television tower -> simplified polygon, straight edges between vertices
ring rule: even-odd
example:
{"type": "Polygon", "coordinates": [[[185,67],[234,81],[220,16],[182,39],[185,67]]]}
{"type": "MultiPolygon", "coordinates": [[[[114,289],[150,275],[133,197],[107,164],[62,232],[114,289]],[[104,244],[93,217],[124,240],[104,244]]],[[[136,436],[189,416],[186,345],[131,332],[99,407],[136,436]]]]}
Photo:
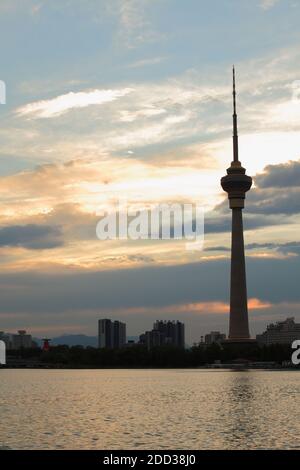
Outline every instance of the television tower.
{"type": "Polygon", "coordinates": [[[242,210],[244,209],[245,195],[250,189],[252,185],[252,178],[246,175],[246,170],[242,166],[239,160],[238,131],[236,105],[236,94],[235,69],[233,66],[233,160],[230,167],[227,170],[227,175],[221,179],[221,185],[224,191],[228,193],[229,206],[232,211],[232,233],[231,256],[231,275],[230,298],[230,313],[229,336],[226,343],[245,343],[254,342],[250,337],[248,315],[247,295],[243,226],[243,221],[242,210]]]}

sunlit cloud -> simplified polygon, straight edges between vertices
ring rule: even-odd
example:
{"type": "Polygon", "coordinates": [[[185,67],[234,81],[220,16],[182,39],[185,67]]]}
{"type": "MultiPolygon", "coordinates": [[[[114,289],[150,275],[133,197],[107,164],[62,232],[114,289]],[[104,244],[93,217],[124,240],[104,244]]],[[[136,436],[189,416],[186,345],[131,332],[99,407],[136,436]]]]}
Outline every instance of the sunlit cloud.
{"type": "Polygon", "coordinates": [[[138,68],[147,66],[156,65],[161,63],[167,58],[163,57],[153,57],[155,58],[142,59],[134,62],[128,65],[128,68],[138,68]]]}
{"type": "MultiPolygon", "coordinates": [[[[229,304],[222,302],[200,302],[196,303],[188,304],[174,306],[166,308],[161,311],[173,311],[177,313],[182,312],[180,313],[189,312],[195,312],[201,314],[217,313],[222,314],[228,314],[230,309],[229,304]]],[[[267,309],[272,307],[272,303],[263,301],[255,298],[250,298],[248,301],[248,306],[249,310],[254,310],[267,309]]]]}
{"type": "MultiPolygon", "coordinates": [[[[137,307],[117,309],[112,309],[114,310],[109,312],[116,316],[119,315],[144,315],[155,314],[161,317],[164,316],[166,317],[174,315],[182,314],[182,315],[191,313],[200,315],[219,314],[229,314],[230,305],[225,302],[212,301],[210,302],[199,302],[179,304],[171,304],[166,306],[152,307],[137,307]]],[[[270,302],[262,301],[252,297],[248,302],[249,310],[265,310],[270,308],[274,305],[270,302]]]]}
{"type": "Polygon", "coordinates": [[[252,298],[248,300],[248,307],[250,310],[254,310],[267,309],[272,307],[272,303],[271,302],[261,301],[260,299],[254,298],[252,298]]]}
{"type": "MultiPolygon", "coordinates": [[[[265,132],[254,132],[250,134],[246,133],[240,135],[240,159],[250,175],[254,175],[262,171],[267,165],[285,163],[291,160],[298,160],[300,153],[300,132],[296,131],[284,132],[270,130],[265,132]]],[[[230,157],[232,153],[232,146],[230,140],[226,139],[210,146],[214,149],[215,153],[224,164],[230,157]]]]}
{"type": "Polygon", "coordinates": [[[44,100],[28,104],[17,109],[16,113],[20,116],[30,116],[34,118],[50,118],[60,116],[73,109],[87,107],[91,105],[100,105],[114,101],[134,91],[128,87],[122,90],[94,90],[87,92],[76,92],[78,93],[71,92],[49,100],[44,100]]]}
{"type": "Polygon", "coordinates": [[[286,254],[275,252],[258,252],[254,253],[251,253],[247,255],[252,258],[271,259],[285,259],[292,258],[297,256],[297,254],[293,253],[286,253],[286,254]]]}
{"type": "Polygon", "coordinates": [[[272,8],[278,3],[279,3],[280,0],[261,0],[261,8],[264,10],[268,10],[272,8]]]}
{"type": "Polygon", "coordinates": [[[278,104],[274,106],[268,117],[270,121],[275,125],[282,126],[280,127],[287,126],[291,131],[295,125],[299,129],[300,113],[300,92],[299,95],[299,99],[290,99],[287,101],[278,104]]]}

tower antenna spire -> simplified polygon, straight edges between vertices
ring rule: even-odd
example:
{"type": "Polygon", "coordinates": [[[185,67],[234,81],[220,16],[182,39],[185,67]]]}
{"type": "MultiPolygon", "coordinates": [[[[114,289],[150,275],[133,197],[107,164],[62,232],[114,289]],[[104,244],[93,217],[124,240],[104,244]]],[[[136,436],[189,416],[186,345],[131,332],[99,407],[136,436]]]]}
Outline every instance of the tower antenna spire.
{"type": "Polygon", "coordinates": [[[237,114],[236,109],[236,88],[235,71],[235,67],[233,64],[233,157],[234,155],[233,161],[238,163],[239,159],[238,138],[237,114]]]}

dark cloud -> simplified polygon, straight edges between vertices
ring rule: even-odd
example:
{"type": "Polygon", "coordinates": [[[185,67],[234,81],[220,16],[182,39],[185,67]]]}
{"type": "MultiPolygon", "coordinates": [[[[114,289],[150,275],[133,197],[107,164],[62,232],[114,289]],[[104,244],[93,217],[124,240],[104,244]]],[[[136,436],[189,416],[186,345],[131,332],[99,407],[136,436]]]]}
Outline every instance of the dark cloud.
{"type": "Polygon", "coordinates": [[[54,248],[63,245],[62,233],[60,227],[54,226],[29,224],[27,225],[19,225],[4,227],[0,228],[0,247],[8,246],[11,247],[24,247],[22,248],[37,250],[54,248]]]}
{"type": "Polygon", "coordinates": [[[154,258],[147,256],[138,254],[136,255],[129,255],[128,254],[127,259],[134,262],[139,262],[150,263],[154,262],[154,258]]]}
{"type": "Polygon", "coordinates": [[[300,213],[300,160],[298,161],[291,161],[285,164],[274,165],[270,165],[265,168],[264,173],[258,175],[254,178],[256,187],[252,189],[247,198],[247,212],[255,214],[264,214],[269,215],[280,214],[289,216],[300,213]]]}
{"type": "MultiPolygon", "coordinates": [[[[247,198],[246,209],[248,213],[257,214],[265,214],[266,216],[271,215],[280,214],[290,216],[300,213],[300,187],[298,188],[292,187],[285,190],[282,188],[272,188],[264,189],[254,188],[247,198]]],[[[282,219],[280,223],[284,222],[282,219]]],[[[266,225],[270,225],[267,222],[266,225]]]]}
{"type": "Polygon", "coordinates": [[[300,160],[298,161],[289,161],[288,163],[276,165],[270,165],[266,167],[264,173],[256,176],[255,179],[256,186],[260,188],[283,188],[300,187],[300,160]]]}
{"type": "Polygon", "coordinates": [[[266,249],[275,250],[284,254],[290,253],[294,253],[295,254],[300,255],[300,242],[296,242],[281,243],[283,244],[277,243],[262,243],[264,244],[254,243],[246,245],[246,249],[248,250],[257,249],[266,249]]]}
{"type": "MultiPolygon", "coordinates": [[[[231,214],[229,210],[228,205],[226,205],[226,216],[220,213],[218,216],[214,213],[213,217],[209,214],[205,219],[205,233],[210,234],[216,233],[231,232],[231,214]]],[[[282,224],[282,220],[278,219],[279,218],[272,215],[265,216],[261,214],[257,214],[254,216],[248,208],[243,212],[244,226],[245,231],[263,227],[267,226],[280,225],[282,224]]]]}
{"type": "Polygon", "coordinates": [[[282,244],[277,247],[278,250],[283,252],[284,253],[294,253],[300,255],[300,242],[290,242],[288,243],[282,244]]]}
{"type": "MultiPolygon", "coordinates": [[[[288,223],[292,223],[289,217],[300,213],[300,160],[298,161],[291,161],[285,164],[273,165],[266,166],[264,173],[256,175],[254,179],[255,185],[247,195],[245,207],[245,230],[250,229],[288,223]],[[287,218],[278,218],[278,215],[287,216],[287,218]]],[[[214,209],[218,216],[216,222],[212,224],[212,232],[228,231],[231,228],[224,226],[224,215],[228,210],[228,202],[226,199],[214,209]]]]}
{"type": "MultiPolygon", "coordinates": [[[[281,243],[283,244],[277,243],[252,243],[245,245],[245,250],[258,250],[262,249],[273,250],[285,254],[292,253],[300,255],[300,242],[296,242],[281,243]]],[[[231,248],[228,246],[212,246],[204,249],[209,252],[230,252],[231,248]]]]}
{"type": "MultiPolygon", "coordinates": [[[[27,273],[4,274],[0,276],[1,310],[5,312],[33,311],[41,315],[41,310],[45,313],[96,309],[100,315],[101,309],[105,309],[150,307],[157,308],[175,304],[182,304],[195,302],[228,301],[229,287],[230,263],[229,259],[221,259],[174,266],[155,266],[151,265],[144,267],[96,272],[87,272],[83,271],[51,274],[27,272],[27,273]]],[[[272,259],[248,258],[247,262],[249,297],[255,297],[273,302],[292,301],[300,301],[300,295],[298,277],[300,266],[300,257],[294,257],[286,259],[272,259]]]]}
{"type": "Polygon", "coordinates": [[[230,251],[230,248],[225,246],[211,246],[213,247],[209,247],[205,248],[205,251],[210,252],[225,252],[223,251],[227,252],[230,251]]]}
{"type": "MultiPolygon", "coordinates": [[[[152,322],[158,318],[169,318],[180,319],[185,322],[189,337],[196,341],[204,331],[217,328],[227,331],[229,317],[225,314],[188,312],[160,313],[160,309],[171,305],[186,304],[201,302],[229,302],[229,286],[230,264],[229,259],[206,261],[177,266],[153,266],[97,272],[93,273],[84,271],[49,274],[37,272],[13,273],[0,275],[0,294],[1,298],[0,313],[1,329],[8,330],[13,327],[17,329],[23,327],[29,328],[43,325],[46,329],[53,325],[57,331],[67,331],[68,326],[78,325],[81,332],[97,332],[97,319],[104,315],[123,319],[127,323],[130,334],[136,334],[151,326],[152,322]],[[122,310],[133,309],[132,313],[123,313],[122,310]],[[143,307],[147,308],[147,313],[143,312],[143,307]]],[[[286,259],[270,259],[248,258],[247,263],[248,291],[249,298],[256,298],[273,303],[289,302],[300,303],[299,281],[300,257],[286,259]]],[[[255,313],[254,330],[269,322],[262,316],[266,313],[272,315],[272,310],[266,309],[255,313]]],[[[299,313],[279,310],[274,313],[282,318],[299,313]]]]}

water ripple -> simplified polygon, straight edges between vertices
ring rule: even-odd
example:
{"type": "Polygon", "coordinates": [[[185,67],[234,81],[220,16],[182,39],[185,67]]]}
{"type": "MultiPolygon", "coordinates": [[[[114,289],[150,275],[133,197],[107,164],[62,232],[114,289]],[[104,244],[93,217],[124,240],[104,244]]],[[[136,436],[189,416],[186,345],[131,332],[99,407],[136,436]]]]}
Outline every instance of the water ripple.
{"type": "Polygon", "coordinates": [[[0,395],[0,413],[5,426],[0,428],[0,450],[11,448],[16,449],[202,449],[300,449],[300,404],[299,373],[295,371],[252,371],[246,372],[185,370],[1,370],[0,395]]]}

